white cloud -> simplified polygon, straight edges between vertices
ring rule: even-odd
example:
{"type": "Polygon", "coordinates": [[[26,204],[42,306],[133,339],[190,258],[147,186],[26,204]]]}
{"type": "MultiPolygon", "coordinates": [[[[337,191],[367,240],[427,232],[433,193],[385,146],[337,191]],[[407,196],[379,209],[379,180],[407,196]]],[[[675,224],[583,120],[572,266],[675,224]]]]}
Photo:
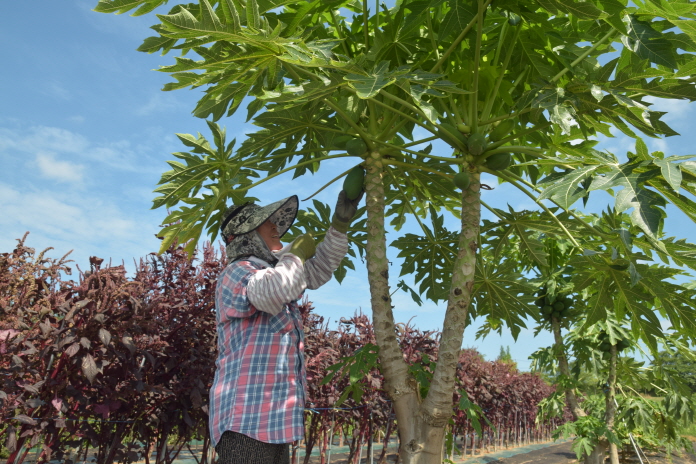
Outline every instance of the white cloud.
{"type": "Polygon", "coordinates": [[[37,153],[35,162],[42,176],[51,179],[61,182],[77,183],[82,181],[83,178],[84,166],[64,161],[56,160],[54,154],[50,153],[37,153]]]}

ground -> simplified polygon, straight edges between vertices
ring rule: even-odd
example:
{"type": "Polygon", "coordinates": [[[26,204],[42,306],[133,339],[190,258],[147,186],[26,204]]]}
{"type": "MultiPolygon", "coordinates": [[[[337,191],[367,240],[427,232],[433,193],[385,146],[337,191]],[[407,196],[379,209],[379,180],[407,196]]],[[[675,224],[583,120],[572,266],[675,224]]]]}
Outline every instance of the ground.
{"type": "MultiPolygon", "coordinates": [[[[572,441],[567,441],[559,444],[535,445],[509,450],[479,455],[473,457],[469,456],[464,460],[455,459],[454,463],[473,464],[575,464],[577,460],[575,454],[571,449],[572,441]]],[[[696,464],[696,445],[694,452],[681,455],[666,456],[664,453],[646,452],[647,460],[642,463],[635,454],[629,455],[623,460],[621,464],[696,464]]],[[[344,453],[331,456],[331,464],[349,464],[344,453]]],[[[388,454],[387,463],[394,463],[396,456],[393,452],[388,454]]],[[[313,456],[309,464],[320,464],[320,458],[313,456]]],[[[361,464],[369,464],[368,458],[364,455],[361,464]]],[[[377,463],[377,452],[373,463],[377,463]]],[[[301,464],[304,459],[300,459],[301,464]]]]}

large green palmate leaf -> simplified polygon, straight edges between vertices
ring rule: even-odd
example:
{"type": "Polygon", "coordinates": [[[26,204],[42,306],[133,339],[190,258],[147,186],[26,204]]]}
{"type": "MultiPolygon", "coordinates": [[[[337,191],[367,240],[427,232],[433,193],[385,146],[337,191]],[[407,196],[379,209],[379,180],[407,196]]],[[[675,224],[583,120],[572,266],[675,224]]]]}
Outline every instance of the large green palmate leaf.
{"type": "MultiPolygon", "coordinates": [[[[512,336],[516,339],[521,329],[526,327],[524,319],[535,315],[537,308],[530,304],[534,301],[533,293],[535,288],[524,280],[521,274],[515,272],[516,263],[509,259],[501,261],[491,257],[491,259],[483,259],[478,261],[474,293],[474,306],[471,312],[477,317],[486,317],[490,323],[497,325],[495,321],[504,321],[511,332],[512,336]]],[[[500,332],[501,328],[499,324],[497,328],[500,332]]]]}
{"type": "Polygon", "coordinates": [[[408,233],[392,242],[391,246],[399,250],[398,257],[403,258],[404,262],[401,271],[401,276],[413,274],[415,280],[419,285],[418,289],[419,293],[434,302],[446,301],[449,295],[451,271],[457,254],[458,234],[449,231],[443,227],[444,217],[440,215],[432,215],[431,220],[432,228],[422,226],[426,235],[421,236],[416,234],[408,233]]]}
{"type": "MultiPolygon", "coordinates": [[[[587,305],[586,312],[587,316],[582,325],[585,328],[611,317],[622,319],[627,315],[632,327],[633,333],[638,334],[653,352],[657,352],[657,340],[664,337],[659,319],[653,308],[656,299],[666,295],[664,289],[666,275],[657,268],[648,271],[648,265],[638,265],[637,269],[643,276],[636,285],[628,270],[619,270],[597,255],[587,255],[570,260],[573,271],[572,281],[575,291],[583,295],[587,305]]],[[[674,308],[670,306],[671,318],[676,314],[674,308]]],[[[680,307],[681,312],[686,310],[680,307]]]]}
{"type": "Polygon", "coordinates": [[[679,333],[694,333],[696,330],[696,303],[694,299],[694,291],[683,286],[666,281],[665,279],[659,280],[656,272],[650,272],[645,269],[640,269],[645,276],[640,283],[643,292],[648,292],[654,296],[663,316],[669,321],[671,328],[679,333]]]}
{"type": "Polygon", "coordinates": [[[568,209],[579,200],[588,195],[587,188],[582,183],[586,180],[591,178],[597,171],[602,169],[601,165],[586,166],[567,172],[554,173],[537,184],[541,187],[546,187],[539,196],[539,200],[549,198],[555,201],[559,206],[568,209]]]}
{"type": "Polygon", "coordinates": [[[599,189],[606,190],[616,187],[623,187],[616,196],[615,207],[618,212],[622,212],[628,209],[632,208],[631,218],[633,223],[640,228],[645,234],[654,237],[660,234],[665,214],[663,208],[666,204],[663,198],[652,191],[644,188],[643,184],[659,174],[659,170],[652,170],[645,172],[638,172],[639,163],[629,161],[624,164],[611,167],[605,175],[594,178],[589,188],[590,191],[599,189]]]}
{"type": "Polygon", "coordinates": [[[391,166],[386,170],[389,176],[389,187],[386,194],[387,216],[392,217],[391,225],[397,230],[401,228],[409,215],[413,214],[425,219],[433,207],[437,210],[445,209],[453,212],[457,210],[460,203],[459,196],[455,191],[451,178],[446,176],[454,176],[454,171],[450,166],[443,162],[435,160],[423,163],[423,167],[431,171],[405,168],[401,165],[391,166]],[[429,172],[437,172],[441,174],[434,178],[429,172]],[[404,198],[411,198],[405,202],[404,198]]]}
{"type": "Polygon", "coordinates": [[[561,234],[557,224],[538,213],[528,211],[516,212],[509,206],[509,213],[496,209],[495,213],[500,218],[498,222],[484,221],[481,232],[487,235],[487,243],[491,248],[494,260],[503,260],[510,247],[509,241],[515,239],[520,250],[531,261],[535,262],[539,266],[548,266],[548,255],[541,241],[535,232],[541,232],[549,234],[561,234]]]}
{"type": "Polygon", "coordinates": [[[639,20],[634,15],[627,15],[623,18],[627,28],[627,35],[623,36],[623,42],[625,46],[641,58],[647,59],[653,63],[665,66],[672,69],[676,69],[677,65],[673,55],[673,48],[669,42],[659,32],[652,28],[650,24],[639,20]]]}

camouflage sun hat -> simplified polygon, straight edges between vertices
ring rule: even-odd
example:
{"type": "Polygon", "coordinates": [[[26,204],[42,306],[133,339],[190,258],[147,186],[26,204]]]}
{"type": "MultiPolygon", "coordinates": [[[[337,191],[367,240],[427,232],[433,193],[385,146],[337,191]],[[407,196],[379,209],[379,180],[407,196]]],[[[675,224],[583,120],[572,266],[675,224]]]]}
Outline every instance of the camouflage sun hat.
{"type": "Polygon", "coordinates": [[[277,259],[274,254],[267,246],[256,230],[269,219],[275,224],[280,238],[285,234],[295,220],[299,204],[298,197],[295,195],[262,207],[252,203],[247,203],[240,205],[234,205],[225,212],[221,226],[221,235],[226,244],[227,261],[231,262],[246,256],[255,256],[262,259],[272,265],[276,263],[277,259]]]}
{"type": "Polygon", "coordinates": [[[289,229],[294,221],[298,212],[299,202],[297,195],[283,199],[262,207],[253,203],[247,203],[240,205],[233,205],[225,212],[221,226],[221,232],[224,240],[228,242],[230,235],[234,237],[246,234],[255,230],[269,219],[276,225],[280,237],[282,237],[289,229]]]}

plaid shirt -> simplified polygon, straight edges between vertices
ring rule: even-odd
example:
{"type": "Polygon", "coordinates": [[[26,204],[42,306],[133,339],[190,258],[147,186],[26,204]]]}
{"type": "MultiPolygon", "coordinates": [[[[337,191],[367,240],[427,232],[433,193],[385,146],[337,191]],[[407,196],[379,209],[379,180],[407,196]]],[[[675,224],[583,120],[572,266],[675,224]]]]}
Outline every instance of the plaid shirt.
{"type": "Polygon", "coordinates": [[[219,276],[216,291],[218,350],[215,379],[210,391],[209,421],[212,443],[217,444],[224,431],[234,431],[266,443],[289,443],[304,437],[304,416],[306,377],[303,352],[304,331],[297,302],[306,288],[315,289],[327,282],[347,251],[347,237],[331,227],[318,247],[315,256],[304,264],[297,256],[287,253],[282,255],[275,267],[253,256],[230,263],[219,276]]]}

